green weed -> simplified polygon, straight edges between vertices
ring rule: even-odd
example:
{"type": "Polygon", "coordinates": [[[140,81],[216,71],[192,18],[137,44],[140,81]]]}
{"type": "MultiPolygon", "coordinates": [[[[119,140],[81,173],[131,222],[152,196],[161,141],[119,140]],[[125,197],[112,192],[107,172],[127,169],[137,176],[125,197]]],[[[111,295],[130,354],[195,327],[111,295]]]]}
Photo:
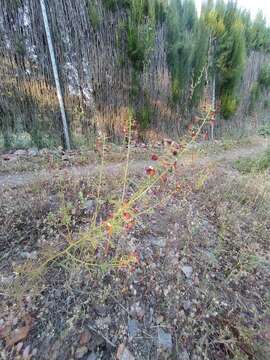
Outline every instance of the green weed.
{"type": "Polygon", "coordinates": [[[261,155],[256,158],[246,158],[237,160],[234,165],[237,170],[244,174],[255,173],[262,172],[266,170],[270,167],[270,149],[266,151],[261,155]]]}
{"type": "Polygon", "coordinates": [[[262,126],[258,129],[257,133],[260,135],[265,137],[270,136],[270,124],[266,124],[262,126]]]}

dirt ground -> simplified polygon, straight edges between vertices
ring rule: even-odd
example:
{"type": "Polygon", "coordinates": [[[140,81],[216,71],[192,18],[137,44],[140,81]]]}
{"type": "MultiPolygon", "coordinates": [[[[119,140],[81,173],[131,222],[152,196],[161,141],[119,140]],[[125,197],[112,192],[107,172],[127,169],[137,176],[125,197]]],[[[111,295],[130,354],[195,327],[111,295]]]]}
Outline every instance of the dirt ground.
{"type": "MultiPolygon", "coordinates": [[[[118,359],[122,360],[143,359],[217,360],[230,359],[270,359],[270,248],[269,244],[270,218],[270,171],[242,176],[233,166],[238,157],[255,156],[266,148],[267,142],[258,137],[245,144],[237,144],[225,149],[221,144],[192,148],[178,160],[177,169],[153,187],[134,206],[136,221],[130,227],[111,235],[105,258],[98,246],[95,254],[99,266],[88,266],[77,261],[80,250],[87,254],[88,248],[78,249],[69,256],[61,256],[37,273],[35,266],[55,253],[61,251],[83,234],[87,235],[94,213],[99,224],[106,221],[115,210],[123,188],[124,163],[106,161],[101,182],[99,175],[100,165],[72,162],[71,166],[59,166],[55,169],[39,166],[35,173],[27,171],[27,166],[14,167],[15,171],[8,171],[6,162],[0,178],[1,191],[0,208],[0,353],[1,359],[118,359]],[[136,260],[132,266],[107,266],[108,261],[116,254],[124,254],[136,260]]],[[[127,196],[138,193],[145,181],[145,168],[156,165],[152,155],[154,149],[147,149],[139,161],[137,156],[131,161],[126,190],[127,196]]]]}

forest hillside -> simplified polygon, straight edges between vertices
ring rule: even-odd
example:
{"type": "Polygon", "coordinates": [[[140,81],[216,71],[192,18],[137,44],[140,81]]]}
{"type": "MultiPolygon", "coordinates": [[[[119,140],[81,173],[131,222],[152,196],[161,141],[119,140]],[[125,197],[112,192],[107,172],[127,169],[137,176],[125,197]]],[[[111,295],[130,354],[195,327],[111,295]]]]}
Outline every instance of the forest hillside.
{"type": "MultiPolygon", "coordinates": [[[[240,9],[235,2],[211,1],[205,2],[199,17],[193,0],[83,0],[79,1],[55,0],[48,5],[48,16],[68,121],[74,145],[87,141],[98,131],[104,132],[114,141],[122,140],[130,112],[140,137],[146,140],[161,133],[178,136],[186,132],[187,128],[196,125],[196,118],[209,108],[213,111],[212,123],[216,137],[234,130],[239,134],[247,132],[267,122],[268,98],[270,83],[269,53],[270,49],[270,30],[261,11],[253,20],[248,11],[240,9]]],[[[0,19],[1,88],[0,103],[0,126],[5,147],[16,146],[16,137],[22,133],[31,144],[40,148],[56,146],[61,143],[62,127],[53,74],[40,5],[37,0],[1,0],[0,19]]],[[[211,125],[207,122],[206,131],[211,132],[211,125]]]]}

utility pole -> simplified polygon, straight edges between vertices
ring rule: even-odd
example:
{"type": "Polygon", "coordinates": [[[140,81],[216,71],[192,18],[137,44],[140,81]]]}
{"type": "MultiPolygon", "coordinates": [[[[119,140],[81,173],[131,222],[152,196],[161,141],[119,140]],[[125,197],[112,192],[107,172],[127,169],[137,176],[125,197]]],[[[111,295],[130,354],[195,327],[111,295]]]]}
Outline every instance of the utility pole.
{"type": "Polygon", "coordinates": [[[68,129],[67,122],[66,114],[64,104],[62,92],[60,84],[59,76],[54,49],[52,41],[51,33],[49,25],[46,7],[44,0],[40,0],[40,2],[42,13],[47,39],[50,55],[53,71],[56,87],[58,99],[61,113],[63,128],[64,133],[65,143],[67,150],[70,150],[71,146],[70,145],[70,141],[68,129]]]}
{"type": "MultiPolygon", "coordinates": [[[[214,36],[213,35],[213,39],[212,36],[210,42],[212,49],[212,78],[213,76],[212,85],[213,89],[212,90],[212,107],[211,111],[216,111],[216,83],[215,62],[215,58],[216,40],[214,36]]],[[[214,138],[214,122],[212,119],[211,124],[211,139],[213,142],[214,138]]],[[[215,115],[216,117],[216,114],[215,115]]]]}

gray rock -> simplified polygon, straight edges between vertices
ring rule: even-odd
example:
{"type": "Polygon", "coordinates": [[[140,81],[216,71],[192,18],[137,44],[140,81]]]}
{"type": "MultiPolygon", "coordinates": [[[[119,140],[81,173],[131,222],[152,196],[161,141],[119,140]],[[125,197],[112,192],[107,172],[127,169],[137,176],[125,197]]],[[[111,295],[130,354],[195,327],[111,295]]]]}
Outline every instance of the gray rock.
{"type": "Polygon", "coordinates": [[[37,251],[32,251],[34,252],[21,252],[21,257],[24,258],[28,259],[33,260],[37,259],[38,253],[37,255],[37,251]]]}
{"type": "MultiPolygon", "coordinates": [[[[52,346],[50,352],[50,359],[55,360],[57,360],[59,355],[62,344],[61,343],[58,339],[52,346]]],[[[49,346],[49,338],[45,340],[42,345],[44,350],[49,346]]]]}
{"type": "Polygon", "coordinates": [[[83,347],[78,348],[75,353],[75,359],[81,359],[85,356],[83,355],[86,355],[88,351],[88,348],[85,346],[81,346],[83,347]]]}
{"type": "Polygon", "coordinates": [[[20,149],[16,151],[15,150],[14,155],[19,156],[26,156],[27,154],[27,150],[20,149]]]}
{"type": "Polygon", "coordinates": [[[29,359],[30,351],[31,346],[29,345],[27,345],[23,351],[22,358],[25,359],[29,359]]]}
{"type": "Polygon", "coordinates": [[[32,351],[31,355],[34,356],[36,356],[38,351],[37,348],[34,348],[32,351]]]}
{"type": "Polygon", "coordinates": [[[182,360],[190,360],[190,357],[187,351],[185,350],[179,354],[179,359],[182,360]]]}
{"type": "Polygon", "coordinates": [[[129,319],[128,322],[128,333],[129,337],[133,337],[137,335],[140,331],[140,324],[137,320],[129,319]]]}
{"type": "Polygon", "coordinates": [[[98,358],[96,353],[92,352],[87,358],[87,360],[97,360],[98,358]]]}
{"type": "Polygon", "coordinates": [[[130,353],[130,351],[126,348],[124,344],[120,344],[117,351],[116,359],[121,360],[135,360],[134,356],[130,353]]]}
{"type": "Polygon", "coordinates": [[[40,150],[39,153],[41,156],[44,156],[48,154],[49,152],[50,151],[46,148],[44,148],[40,150]]]}
{"type": "Polygon", "coordinates": [[[167,240],[165,239],[167,238],[162,238],[162,237],[160,238],[154,238],[151,240],[154,246],[156,246],[162,248],[166,247],[167,240]]]}
{"type": "Polygon", "coordinates": [[[183,307],[185,311],[186,311],[190,310],[192,305],[190,301],[183,301],[183,307]]]}
{"type": "Polygon", "coordinates": [[[28,151],[28,155],[34,157],[38,155],[38,149],[36,148],[30,148],[28,151]]]}
{"type": "Polygon", "coordinates": [[[6,276],[1,275],[0,280],[0,284],[7,285],[12,283],[15,279],[14,275],[6,276]]]}
{"type": "Polygon", "coordinates": [[[111,316],[109,315],[105,317],[100,317],[95,320],[96,325],[99,329],[103,329],[108,328],[112,321],[111,316]]]}
{"type": "Polygon", "coordinates": [[[143,318],[145,314],[145,310],[144,309],[140,304],[139,302],[138,302],[131,305],[130,312],[133,317],[137,317],[137,318],[141,319],[143,318]]]}
{"type": "Polygon", "coordinates": [[[108,307],[104,305],[100,304],[97,305],[96,306],[95,304],[94,309],[98,316],[105,317],[106,317],[109,311],[108,307]]]}
{"type": "Polygon", "coordinates": [[[85,213],[93,213],[95,211],[96,207],[96,201],[92,199],[88,200],[84,203],[83,209],[85,213]]]}
{"type": "Polygon", "coordinates": [[[161,348],[168,349],[172,349],[173,344],[172,343],[172,337],[170,333],[166,332],[160,327],[158,329],[158,346],[161,348]]]}
{"type": "Polygon", "coordinates": [[[16,346],[16,350],[18,354],[22,349],[24,344],[23,342],[19,342],[16,346]]]}
{"type": "Polygon", "coordinates": [[[188,265],[185,265],[181,267],[181,269],[185,275],[187,279],[188,278],[191,278],[193,272],[193,268],[192,267],[188,265]]]}
{"type": "Polygon", "coordinates": [[[182,360],[190,360],[190,358],[189,353],[185,350],[183,351],[179,354],[179,359],[182,360]]]}
{"type": "Polygon", "coordinates": [[[17,157],[11,154],[7,154],[3,155],[2,159],[5,161],[16,161],[17,159],[17,157]]]}
{"type": "Polygon", "coordinates": [[[62,161],[70,161],[71,158],[70,157],[68,154],[64,154],[66,155],[62,155],[62,161]]]}

